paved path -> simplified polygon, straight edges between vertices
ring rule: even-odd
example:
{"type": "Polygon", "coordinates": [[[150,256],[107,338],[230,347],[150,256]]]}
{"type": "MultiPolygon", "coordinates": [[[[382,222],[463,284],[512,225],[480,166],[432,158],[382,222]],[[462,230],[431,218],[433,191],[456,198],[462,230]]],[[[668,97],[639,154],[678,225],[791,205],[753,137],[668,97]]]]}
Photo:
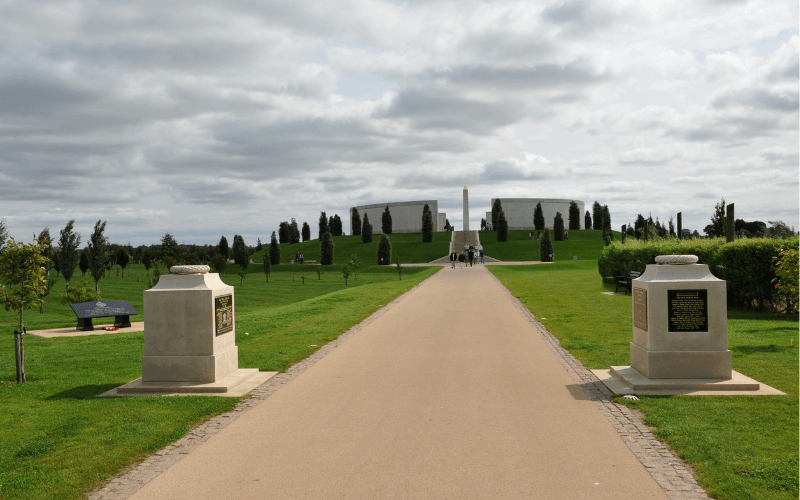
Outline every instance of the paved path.
{"type": "Polygon", "coordinates": [[[484,267],[441,271],[271,395],[236,418],[135,493],[134,499],[259,498],[303,499],[324,498],[428,498],[655,499],[669,497],[570,373],[500,284],[484,267]]]}

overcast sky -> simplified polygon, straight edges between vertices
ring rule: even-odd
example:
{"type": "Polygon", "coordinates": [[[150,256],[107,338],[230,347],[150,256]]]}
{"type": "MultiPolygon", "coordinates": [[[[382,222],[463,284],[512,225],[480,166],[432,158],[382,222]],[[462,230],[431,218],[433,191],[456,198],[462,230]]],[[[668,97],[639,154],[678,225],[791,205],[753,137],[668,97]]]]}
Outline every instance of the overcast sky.
{"type": "Polygon", "coordinates": [[[308,221],[315,237],[320,210],[341,215],[349,232],[348,208],[355,205],[436,198],[452,224],[460,229],[462,187],[470,187],[470,227],[478,227],[493,197],[569,198],[609,205],[614,229],[648,212],[664,221],[681,210],[685,227],[703,231],[720,199],[735,203],[737,219],[780,220],[798,228],[798,1],[596,1],[514,2],[337,0],[332,2],[81,1],[0,2],[0,218],[5,218],[11,236],[28,241],[46,225],[54,236],[72,218],[85,243],[97,219],[107,220],[107,234],[113,243],[153,244],[168,232],[184,243],[217,243],[221,235],[242,234],[248,244],[265,241],[282,220],[308,221]]]}

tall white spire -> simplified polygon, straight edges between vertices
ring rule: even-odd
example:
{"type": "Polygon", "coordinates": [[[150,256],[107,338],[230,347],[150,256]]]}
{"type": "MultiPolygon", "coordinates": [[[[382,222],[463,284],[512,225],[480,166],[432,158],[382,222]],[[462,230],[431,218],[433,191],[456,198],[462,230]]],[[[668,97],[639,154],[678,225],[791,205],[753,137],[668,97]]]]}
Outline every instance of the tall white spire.
{"type": "Polygon", "coordinates": [[[466,184],[463,189],[463,222],[462,226],[464,231],[469,231],[469,217],[468,194],[468,189],[466,184]]]}

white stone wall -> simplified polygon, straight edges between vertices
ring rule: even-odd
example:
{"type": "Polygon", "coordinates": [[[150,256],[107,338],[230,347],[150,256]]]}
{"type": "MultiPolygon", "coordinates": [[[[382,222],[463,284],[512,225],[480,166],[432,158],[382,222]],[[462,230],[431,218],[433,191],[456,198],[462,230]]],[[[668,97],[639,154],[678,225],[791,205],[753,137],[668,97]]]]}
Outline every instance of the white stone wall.
{"type": "Polygon", "coordinates": [[[437,215],[437,219],[435,222],[436,225],[435,230],[436,232],[440,232],[444,231],[444,229],[446,222],[446,213],[438,213],[437,215]]]}
{"type": "MultiPolygon", "coordinates": [[[[500,198],[501,204],[510,230],[529,230],[534,229],[533,220],[534,213],[537,203],[541,203],[546,227],[552,230],[556,212],[561,212],[565,229],[569,229],[569,207],[571,200],[577,204],[580,212],[580,229],[586,229],[584,225],[585,207],[584,202],[579,200],[559,199],[510,198],[500,198]]],[[[491,212],[487,212],[487,221],[491,224],[491,212]]],[[[492,199],[490,204],[494,205],[495,199],[492,199]]]]}
{"type": "MultiPolygon", "coordinates": [[[[422,212],[426,203],[433,214],[434,231],[441,231],[445,221],[438,212],[438,200],[425,200],[404,202],[385,203],[355,207],[363,223],[364,216],[366,213],[373,228],[373,234],[378,235],[382,234],[381,218],[387,204],[392,217],[392,233],[422,233],[422,212]]],[[[351,233],[352,235],[352,207],[349,211],[350,217],[351,233]]]]}

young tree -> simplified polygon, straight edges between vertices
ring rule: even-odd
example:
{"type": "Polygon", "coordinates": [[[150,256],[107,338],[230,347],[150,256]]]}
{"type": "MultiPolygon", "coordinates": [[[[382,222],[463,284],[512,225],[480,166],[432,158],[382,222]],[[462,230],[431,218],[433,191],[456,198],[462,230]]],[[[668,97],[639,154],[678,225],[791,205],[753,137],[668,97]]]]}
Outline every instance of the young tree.
{"type": "Polygon", "coordinates": [[[584,221],[584,225],[585,229],[591,229],[592,227],[592,220],[590,212],[588,210],[585,212],[584,221]]]}
{"type": "Polygon", "coordinates": [[[361,262],[360,261],[357,255],[358,254],[351,254],[349,264],[353,271],[355,278],[356,282],[357,280],[357,269],[361,262]]]}
{"type": "Polygon", "coordinates": [[[387,205],[382,215],[382,232],[385,234],[392,234],[392,218],[390,213],[389,206],[387,205]]]}
{"type": "Polygon", "coordinates": [[[6,241],[8,238],[8,234],[5,219],[0,219],[0,252],[2,252],[4,248],[6,241]]]}
{"type": "Polygon", "coordinates": [[[498,225],[496,229],[497,233],[497,242],[508,242],[508,226],[506,218],[503,210],[500,211],[497,217],[497,223],[498,225]]]}
{"type": "Polygon", "coordinates": [[[554,240],[557,241],[564,241],[564,222],[562,216],[560,212],[556,212],[554,220],[553,228],[554,240]]]}
{"type": "Polygon", "coordinates": [[[223,258],[227,260],[230,253],[229,245],[227,240],[225,236],[222,236],[219,243],[218,247],[218,253],[222,255],[223,258]]]}
{"type": "Polygon", "coordinates": [[[290,236],[290,243],[292,244],[299,243],[301,237],[299,228],[295,218],[292,218],[290,224],[289,228],[290,236]]]}
{"type": "Polygon", "coordinates": [[[370,243],[373,241],[372,226],[369,221],[367,212],[364,215],[361,231],[362,243],[370,243]]]}
{"type": "MultiPolygon", "coordinates": [[[[245,257],[249,256],[246,245],[241,235],[235,235],[233,240],[233,244],[231,250],[232,255],[235,262],[236,262],[237,257],[237,253],[242,253],[245,257]]],[[[237,258],[242,258],[240,256],[237,258]]]]}
{"type": "Polygon", "coordinates": [[[320,243],[321,265],[333,265],[334,248],[334,244],[330,232],[325,232],[322,236],[320,243]]]}
{"type": "Polygon", "coordinates": [[[333,236],[342,236],[343,232],[343,228],[341,219],[338,214],[334,214],[333,218],[333,222],[331,230],[333,236]]]}
{"type": "Polygon", "coordinates": [[[494,204],[493,202],[491,213],[492,211],[492,230],[497,232],[498,228],[498,222],[499,215],[502,210],[502,207],[500,199],[495,199],[494,204]]]}
{"type": "Polygon", "coordinates": [[[608,205],[603,205],[602,209],[603,231],[602,235],[607,247],[613,240],[613,235],[611,227],[610,213],[608,205]]]}
{"type": "Polygon", "coordinates": [[[346,263],[342,267],[342,272],[345,282],[346,287],[347,285],[348,278],[351,273],[350,269],[346,263]]]}
{"type": "Polygon", "coordinates": [[[73,232],[74,219],[68,222],[64,229],[60,230],[59,249],[60,256],[59,263],[61,268],[61,272],[65,279],[67,287],[72,276],[75,268],[78,264],[79,260],[79,256],[77,250],[81,242],[81,234],[73,232]]]}
{"type": "Polygon", "coordinates": [[[179,261],[181,257],[178,244],[175,238],[170,233],[165,233],[161,240],[161,247],[160,256],[161,260],[166,260],[167,257],[169,257],[175,261],[179,261]]]}
{"type": "Polygon", "coordinates": [[[384,232],[381,236],[378,246],[377,256],[379,265],[391,265],[391,255],[392,251],[391,247],[391,243],[388,236],[384,232]]]}
{"type": "Polygon", "coordinates": [[[426,203],[423,208],[422,223],[422,243],[429,243],[433,241],[433,226],[432,213],[428,205],[426,203]]]}
{"type": "Polygon", "coordinates": [[[362,222],[357,209],[354,206],[351,211],[351,235],[361,235],[361,226],[362,222]]]}
{"type": "Polygon", "coordinates": [[[218,253],[212,257],[210,261],[210,265],[217,273],[222,274],[227,266],[227,259],[223,256],[218,253]]]}
{"type": "Polygon", "coordinates": [[[278,237],[280,244],[286,244],[290,243],[290,228],[288,222],[282,222],[279,224],[278,237]]]}
{"type": "Polygon", "coordinates": [[[727,229],[726,204],[724,197],[720,202],[715,205],[715,211],[711,218],[711,225],[713,228],[713,237],[726,237],[727,229]]]}
{"type": "Polygon", "coordinates": [[[247,277],[246,270],[249,265],[249,254],[245,245],[242,237],[238,236],[241,242],[241,244],[237,246],[237,241],[234,237],[234,262],[240,266],[240,271],[237,273],[240,278],[240,286],[243,286],[243,280],[247,277]]]}
{"type": "Polygon", "coordinates": [[[276,235],[275,231],[273,231],[271,237],[270,245],[269,249],[270,261],[272,265],[279,265],[281,258],[281,252],[279,244],[276,235]]]}
{"type": "Polygon", "coordinates": [[[540,201],[535,208],[534,213],[534,230],[540,231],[544,230],[546,225],[540,201]]]}
{"type": "Polygon", "coordinates": [[[19,311],[19,330],[14,330],[16,371],[17,383],[26,383],[26,378],[24,368],[24,309],[29,309],[40,304],[47,287],[47,280],[44,267],[46,259],[43,254],[44,246],[35,242],[29,245],[21,242],[17,243],[13,238],[9,238],[6,248],[0,256],[0,299],[4,304],[6,310],[19,311]]]}
{"type": "Polygon", "coordinates": [[[307,222],[303,222],[302,229],[302,242],[306,242],[310,241],[310,227],[307,222]]]}
{"type": "MultiPolygon", "coordinates": [[[[142,254],[142,263],[149,275],[149,270],[152,266],[153,259],[152,258],[152,253],[148,250],[144,250],[142,254]]],[[[84,258],[82,254],[81,259],[84,258]]]]}
{"type": "Polygon", "coordinates": [[[269,277],[271,273],[271,262],[269,252],[264,252],[263,257],[263,268],[267,284],[269,281],[269,277]]]}
{"type": "MultiPolygon", "coordinates": [[[[130,257],[128,253],[124,247],[120,247],[117,252],[117,264],[120,266],[124,274],[124,270],[130,262],[130,257]]],[[[197,254],[192,254],[195,255],[195,259],[197,254]]]]}
{"type": "Polygon", "coordinates": [[[540,241],[540,256],[542,262],[553,262],[553,245],[550,236],[549,230],[545,228],[543,236],[540,241]]]}
{"type": "Polygon", "coordinates": [[[601,230],[603,227],[602,207],[596,200],[592,207],[592,211],[593,229],[597,230],[601,230]]]}
{"type": "Polygon", "coordinates": [[[399,255],[396,255],[395,258],[396,265],[396,269],[398,273],[398,277],[399,281],[402,280],[402,267],[400,262],[399,255]]]}
{"type": "Polygon", "coordinates": [[[324,233],[330,232],[329,223],[328,217],[324,211],[322,211],[319,218],[318,225],[318,238],[321,240],[324,233]]]}
{"type": "Polygon", "coordinates": [[[43,255],[47,260],[44,267],[46,272],[47,276],[49,276],[49,272],[53,265],[54,252],[53,249],[52,242],[49,230],[49,227],[45,227],[40,233],[36,239],[40,245],[43,245],[43,255]]]}
{"type": "Polygon", "coordinates": [[[569,206],[568,221],[568,226],[569,230],[580,230],[580,210],[577,204],[573,201],[571,201],[569,206]]]}
{"type": "Polygon", "coordinates": [[[89,270],[91,275],[95,282],[95,291],[98,291],[99,280],[103,277],[103,274],[109,261],[108,250],[108,239],[104,235],[104,231],[106,227],[106,222],[98,220],[95,226],[88,245],[89,263],[89,270]]]}

